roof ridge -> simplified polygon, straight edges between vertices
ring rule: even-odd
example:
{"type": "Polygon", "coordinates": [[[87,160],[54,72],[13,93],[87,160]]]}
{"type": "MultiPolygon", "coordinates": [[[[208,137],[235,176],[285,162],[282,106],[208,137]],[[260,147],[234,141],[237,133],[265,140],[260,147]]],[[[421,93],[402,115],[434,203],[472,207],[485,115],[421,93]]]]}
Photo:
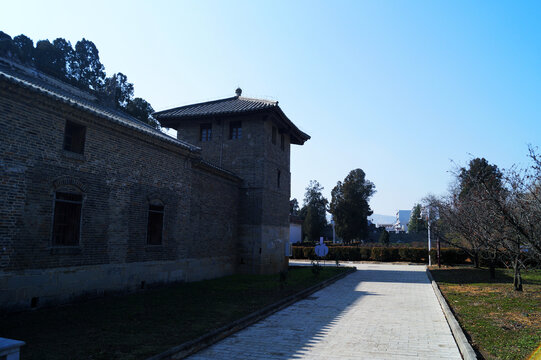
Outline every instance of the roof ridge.
{"type": "Polygon", "coordinates": [[[200,151],[200,148],[194,145],[172,137],[156,129],[125,113],[112,108],[83,99],[78,99],[74,97],[60,93],[55,89],[51,89],[23,78],[21,78],[5,72],[0,69],[0,76],[8,80],[16,83],[24,87],[28,87],[41,93],[69,104],[70,105],[92,113],[96,115],[101,116],[127,127],[131,128],[137,131],[145,133],[169,142],[177,144],[190,151],[200,151]]]}
{"type": "Polygon", "coordinates": [[[124,118],[145,127],[156,130],[154,127],[136,118],[127,112],[126,109],[117,108],[106,103],[97,95],[90,90],[85,90],[78,87],[52,75],[47,74],[42,71],[30,66],[16,62],[11,59],[0,56],[0,62],[16,72],[14,75],[0,69],[0,73],[26,83],[30,83],[33,86],[46,91],[56,93],[59,91],[68,93],[68,95],[57,94],[79,102],[83,101],[91,103],[93,107],[99,108],[102,111],[106,111],[118,117],[124,118]],[[41,84],[36,84],[35,81],[41,82],[41,84]]]}
{"type": "Polygon", "coordinates": [[[267,105],[274,106],[278,106],[278,101],[267,100],[263,99],[251,98],[239,96],[235,96],[231,97],[225,98],[220,99],[185,105],[156,112],[153,113],[154,116],[157,116],[175,111],[191,108],[195,108],[207,105],[217,104],[223,102],[235,100],[247,101],[253,103],[261,103],[267,105]]]}
{"type": "Polygon", "coordinates": [[[240,100],[243,100],[255,102],[260,102],[269,104],[277,106],[279,102],[277,101],[262,99],[255,98],[251,98],[239,96],[240,97],[236,97],[240,100]]]}
{"type": "Polygon", "coordinates": [[[64,80],[48,74],[34,67],[14,61],[11,59],[3,57],[0,57],[0,61],[8,65],[8,66],[24,73],[24,75],[33,78],[43,81],[47,83],[51,86],[54,86],[71,93],[76,96],[80,97],[88,101],[97,101],[98,97],[93,93],[89,91],[80,88],[74,85],[69,83],[64,80]]]}

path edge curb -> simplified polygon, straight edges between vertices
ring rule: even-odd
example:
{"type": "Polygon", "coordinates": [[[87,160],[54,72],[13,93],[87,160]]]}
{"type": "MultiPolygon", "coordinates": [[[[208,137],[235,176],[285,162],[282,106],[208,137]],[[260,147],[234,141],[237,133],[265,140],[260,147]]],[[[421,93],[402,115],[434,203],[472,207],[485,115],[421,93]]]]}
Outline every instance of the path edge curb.
{"type": "Polygon", "coordinates": [[[154,360],[183,359],[245,328],[271,315],[276,312],[285,308],[296,302],[305,298],[319,290],[330,285],[338,280],[343,278],[357,271],[356,267],[350,267],[348,271],[334,276],[324,281],[285,298],[275,303],[269,305],[257,311],[226,325],[214,330],[195,339],[173,347],[161,353],[148,358],[145,360],[154,360]]]}
{"type": "Polygon", "coordinates": [[[432,286],[441,308],[442,308],[444,315],[451,330],[453,336],[457,344],[462,357],[465,360],[476,360],[477,356],[475,352],[464,333],[461,327],[440,290],[438,285],[432,276],[430,270],[426,267],[426,272],[428,277],[431,282],[432,286]]]}

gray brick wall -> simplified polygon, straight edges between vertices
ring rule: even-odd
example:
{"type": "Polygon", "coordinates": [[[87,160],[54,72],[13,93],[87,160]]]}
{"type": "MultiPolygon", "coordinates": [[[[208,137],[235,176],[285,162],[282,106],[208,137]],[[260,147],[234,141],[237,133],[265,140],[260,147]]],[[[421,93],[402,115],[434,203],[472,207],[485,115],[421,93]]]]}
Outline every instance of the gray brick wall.
{"type": "Polygon", "coordinates": [[[184,121],[177,128],[177,137],[201,147],[203,157],[212,161],[240,176],[243,180],[240,199],[239,222],[239,237],[240,241],[239,254],[240,271],[262,273],[276,272],[286,268],[284,242],[288,240],[289,219],[290,177],[290,140],[288,132],[284,132],[285,144],[283,151],[281,147],[279,127],[272,110],[253,114],[194,119],[189,121],[184,121]],[[234,121],[242,121],[242,139],[229,139],[229,124],[234,121]],[[200,125],[212,123],[212,141],[200,141],[200,125]],[[272,143],[272,126],[277,128],[276,144],[272,143]],[[277,174],[280,170],[280,188],[277,183],[277,174]]]}
{"type": "MultiPolygon", "coordinates": [[[[238,237],[239,183],[217,173],[194,167],[192,162],[197,160],[197,154],[190,154],[178,147],[113,123],[42,95],[0,80],[0,254],[0,300],[0,304],[11,301],[6,286],[8,277],[12,279],[15,273],[32,269],[64,269],[72,267],[98,269],[97,265],[143,263],[164,264],[164,269],[172,263],[184,263],[182,279],[196,279],[233,273],[238,259],[238,237]],[[80,243],[73,247],[52,246],[52,231],[54,196],[56,189],[75,189],[83,194],[82,219],[80,243]],[[161,199],[165,206],[163,244],[158,246],[147,246],[147,220],[149,199],[161,199]],[[86,137],[84,155],[63,151],[64,126],[67,120],[86,126],[86,137]],[[189,266],[189,261],[216,267],[212,270],[189,266]]],[[[134,287],[134,280],[119,279],[119,287],[134,287]]],[[[100,289],[87,289],[82,285],[73,292],[98,291],[100,289]]],[[[40,291],[35,289],[26,293],[39,297],[40,291]]],[[[151,282],[165,277],[149,276],[151,282]]],[[[51,299],[61,295],[48,294],[51,299]]],[[[16,301],[27,301],[25,296],[16,301]]]]}

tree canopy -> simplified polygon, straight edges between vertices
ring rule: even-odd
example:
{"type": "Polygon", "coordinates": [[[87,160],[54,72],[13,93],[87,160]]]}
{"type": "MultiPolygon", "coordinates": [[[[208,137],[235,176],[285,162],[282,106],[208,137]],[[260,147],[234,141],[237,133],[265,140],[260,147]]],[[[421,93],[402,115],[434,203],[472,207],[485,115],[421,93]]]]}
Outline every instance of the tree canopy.
{"type": "Polygon", "coordinates": [[[290,200],[290,207],[289,214],[294,216],[298,216],[300,211],[298,201],[296,198],[294,198],[290,200]]]}
{"type": "Polygon", "coordinates": [[[379,242],[386,246],[389,245],[390,240],[390,236],[389,232],[385,229],[384,228],[380,235],[379,240],[379,242]]]}
{"type": "Polygon", "coordinates": [[[322,191],[324,188],[315,180],[311,180],[306,190],[303,206],[300,212],[300,216],[304,220],[302,229],[304,234],[310,240],[316,240],[323,235],[327,223],[326,216],[328,200],[322,195],[322,191]]]}
{"type": "Polygon", "coordinates": [[[496,165],[492,165],[484,158],[474,158],[469,163],[468,167],[462,167],[458,175],[459,185],[459,199],[463,201],[467,200],[467,198],[474,198],[480,195],[480,192],[485,192],[485,187],[492,191],[499,192],[503,190],[502,178],[502,174],[496,165]]]}
{"type": "Polygon", "coordinates": [[[425,220],[421,216],[422,208],[420,204],[415,204],[412,210],[412,211],[409,222],[408,223],[408,232],[412,233],[416,233],[427,230],[427,224],[425,220]]]}
{"type": "Polygon", "coordinates": [[[368,233],[368,226],[367,217],[373,214],[368,202],[370,198],[375,192],[375,186],[371,181],[367,180],[364,171],[360,169],[353,169],[346,177],[343,182],[338,182],[331,192],[332,198],[330,206],[330,211],[335,222],[335,228],[338,236],[344,239],[344,241],[349,242],[355,239],[362,239],[366,237],[368,233]]]}
{"type": "Polygon", "coordinates": [[[55,39],[52,43],[48,40],[38,40],[34,48],[34,41],[23,34],[16,36],[12,39],[8,34],[0,31],[0,56],[8,58],[13,61],[32,67],[46,74],[71,84],[83,90],[96,94],[100,101],[116,108],[155,128],[160,128],[159,122],[152,116],[153,108],[147,101],[141,98],[134,98],[134,86],[123,73],[116,73],[110,77],[106,77],[105,68],[100,59],[98,49],[92,41],[83,38],[72,47],[70,42],[62,38],[55,39]]]}

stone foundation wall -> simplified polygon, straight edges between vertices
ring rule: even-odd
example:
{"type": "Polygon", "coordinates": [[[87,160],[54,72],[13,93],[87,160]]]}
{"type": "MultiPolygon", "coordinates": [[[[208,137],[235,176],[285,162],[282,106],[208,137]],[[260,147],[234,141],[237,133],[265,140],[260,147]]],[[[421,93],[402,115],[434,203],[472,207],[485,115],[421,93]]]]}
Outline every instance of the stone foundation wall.
{"type": "Polygon", "coordinates": [[[108,293],[131,292],[144,288],[169,283],[204,280],[235,273],[235,259],[227,256],[220,257],[196,258],[180,259],[176,261],[154,261],[146,262],[65,267],[46,269],[31,269],[14,272],[0,272],[0,308],[8,310],[19,310],[30,309],[33,305],[37,307],[73,302],[73,301],[101,296],[108,293]]]}

